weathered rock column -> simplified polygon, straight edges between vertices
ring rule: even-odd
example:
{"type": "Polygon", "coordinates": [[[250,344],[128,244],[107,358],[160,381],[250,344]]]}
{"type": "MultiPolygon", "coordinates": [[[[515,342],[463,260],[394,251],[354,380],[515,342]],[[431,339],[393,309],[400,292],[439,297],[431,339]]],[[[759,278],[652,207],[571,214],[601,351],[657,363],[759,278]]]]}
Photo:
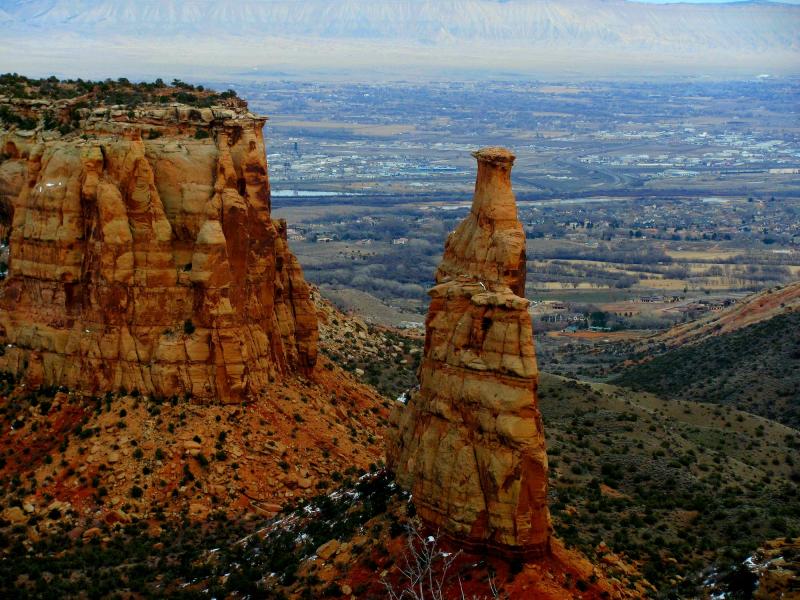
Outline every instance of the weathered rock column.
{"type": "Polygon", "coordinates": [[[420,388],[405,405],[394,410],[387,451],[389,465],[401,485],[411,490],[418,513],[430,526],[441,530],[469,549],[486,549],[509,557],[534,558],[548,553],[551,527],[547,502],[547,462],[543,427],[536,396],[538,376],[528,302],[525,298],[525,234],[519,221],[509,176],[515,156],[503,148],[485,148],[473,154],[479,162],[472,211],[447,239],[443,259],[436,275],[437,285],[430,290],[431,304],[427,318],[424,357],[419,372],[420,388]]]}

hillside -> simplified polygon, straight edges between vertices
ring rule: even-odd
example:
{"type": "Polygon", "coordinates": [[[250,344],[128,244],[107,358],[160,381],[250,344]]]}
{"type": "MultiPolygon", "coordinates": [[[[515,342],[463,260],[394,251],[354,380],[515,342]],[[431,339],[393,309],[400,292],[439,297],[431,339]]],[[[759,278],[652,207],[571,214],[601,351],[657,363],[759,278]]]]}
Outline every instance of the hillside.
{"type": "MultiPolygon", "coordinates": [[[[533,586],[543,586],[555,597],[597,598],[603,590],[629,591],[634,598],[652,597],[642,576],[652,581],[666,598],[690,597],[701,590],[713,564],[718,574],[717,592],[731,588],[727,577],[765,540],[800,532],[797,497],[798,471],[792,460],[800,445],[797,431],[733,409],[684,401],[670,401],[604,384],[587,384],[544,374],[541,385],[541,405],[545,419],[551,463],[551,507],[558,539],[553,559],[546,565],[522,569],[463,553],[444,578],[452,588],[461,580],[467,593],[490,596],[489,582],[518,598],[533,586]]],[[[133,511],[126,519],[73,519],[73,508],[45,507],[12,523],[5,517],[3,535],[5,556],[28,554],[27,561],[0,561],[0,588],[31,597],[43,597],[44,591],[88,589],[91,597],[103,597],[109,590],[142,589],[161,596],[198,597],[207,589],[258,595],[268,584],[278,598],[343,597],[348,589],[361,598],[383,598],[386,591],[373,574],[382,571],[396,590],[404,585],[400,571],[407,549],[407,526],[414,523],[413,503],[380,473],[354,480],[360,471],[344,470],[320,496],[269,519],[257,510],[247,516],[215,510],[207,521],[190,518],[181,522],[157,511],[147,516],[133,511]]],[[[16,505],[28,497],[14,491],[5,500],[16,505]]],[[[442,552],[458,551],[443,540],[438,540],[442,552]]],[[[312,487],[308,497],[320,494],[312,487]]]]}
{"type": "MultiPolygon", "coordinates": [[[[466,37],[500,38],[502,25],[511,24],[508,35],[513,38],[528,38],[537,32],[536,25],[551,37],[597,31],[599,35],[613,23],[618,29],[622,24],[614,15],[623,12],[644,19],[653,15],[663,15],[674,20],[678,14],[707,14],[719,20],[740,18],[746,14],[775,15],[785,14],[787,6],[763,3],[743,8],[704,6],[662,7],[618,0],[600,3],[587,0],[572,3],[573,11],[560,10],[565,4],[556,0],[548,2],[480,0],[452,0],[436,3],[425,0],[381,1],[369,3],[356,0],[335,3],[324,0],[313,0],[301,3],[281,0],[210,4],[196,1],[180,2],[169,1],[67,2],[60,0],[3,2],[8,19],[32,24],[63,25],[71,19],[86,27],[102,22],[112,25],[143,22],[166,31],[182,23],[200,24],[207,18],[219,26],[248,24],[252,27],[269,27],[268,31],[332,37],[420,37],[423,33],[432,36],[442,27],[466,37]],[[602,8],[593,26],[578,14],[589,7],[602,8]],[[392,28],[393,21],[414,25],[402,31],[392,28]],[[325,10],[328,19],[315,21],[311,15],[325,10]],[[569,31],[566,26],[569,22],[583,27],[569,31]],[[425,17],[414,20],[414,10],[425,17]]],[[[652,22],[651,27],[667,27],[652,22]]]]}
{"type": "MultiPolygon", "coordinates": [[[[462,551],[441,537],[424,534],[410,498],[383,472],[362,475],[356,482],[348,478],[337,491],[294,505],[275,518],[232,521],[219,517],[204,523],[164,524],[154,528],[143,522],[132,524],[109,535],[106,528],[84,544],[72,544],[68,535],[37,543],[27,561],[0,561],[0,590],[19,598],[63,597],[84,594],[90,598],[101,598],[113,593],[135,593],[157,598],[260,597],[285,599],[409,597],[412,590],[418,593],[415,577],[422,573],[441,598],[524,598],[534,591],[539,600],[636,600],[651,590],[635,569],[607,550],[602,563],[595,566],[579,553],[555,542],[551,556],[532,565],[522,565],[462,551]]],[[[13,551],[24,552],[24,548],[12,537],[13,551]]]]}
{"type": "Polygon", "coordinates": [[[342,475],[380,463],[382,454],[381,423],[387,414],[388,403],[366,386],[362,386],[328,362],[311,378],[290,378],[269,387],[265,396],[239,406],[199,406],[180,396],[165,400],[150,396],[113,394],[90,397],[50,387],[34,393],[8,379],[3,384],[0,414],[6,434],[0,438],[0,470],[6,507],[17,504],[27,508],[19,515],[5,511],[4,516],[16,523],[23,514],[46,515],[53,505],[74,514],[78,521],[126,522],[133,518],[188,516],[193,519],[204,519],[215,510],[226,514],[275,513],[289,499],[312,495],[335,485],[342,475]]]}
{"type": "Polygon", "coordinates": [[[621,373],[613,380],[616,384],[658,394],[665,398],[694,400],[736,407],[794,427],[800,427],[800,328],[800,312],[792,311],[737,329],[729,333],[706,337],[695,343],[672,349],[628,367],[617,366],[616,371],[621,373]]]}
{"type": "Polygon", "coordinates": [[[100,24],[113,29],[140,27],[146,32],[161,34],[196,32],[229,30],[233,28],[244,33],[258,32],[266,36],[297,36],[330,39],[395,39],[434,43],[452,40],[494,42],[520,40],[529,44],[544,43],[559,44],[576,43],[586,47],[600,46],[633,49],[660,47],[678,50],[693,47],[740,49],[741,44],[756,49],[797,46],[797,34],[784,19],[798,13],[797,8],[783,4],[755,2],[743,6],[690,4],[663,6],[618,0],[599,2],[595,0],[562,1],[496,0],[393,0],[332,2],[328,0],[305,0],[301,2],[283,0],[209,3],[200,1],[123,1],[79,2],[59,0],[3,1],[7,21],[18,27],[67,29],[91,32],[100,24]]]}
{"type": "MultiPolygon", "coordinates": [[[[663,397],[606,383],[591,383],[542,373],[539,389],[540,406],[544,418],[551,471],[551,509],[558,538],[582,551],[594,564],[603,563],[604,552],[614,552],[626,564],[633,564],[668,598],[684,598],[697,594],[712,571],[717,592],[735,588],[743,562],[764,540],[800,532],[800,507],[797,494],[800,475],[794,456],[800,448],[800,434],[794,429],[731,406],[720,406],[698,398],[663,397]]],[[[362,336],[345,334],[332,353],[323,346],[322,352],[339,359],[364,356],[364,347],[379,349],[382,342],[366,328],[362,336]]],[[[414,362],[402,363],[385,351],[366,356],[384,356],[376,371],[407,373],[394,376],[401,380],[413,376],[414,362]]],[[[354,322],[341,314],[330,313],[329,321],[337,320],[346,333],[354,322]]],[[[782,348],[780,341],[763,339],[763,351],[782,348]]],[[[708,341],[723,340],[730,336],[708,337],[708,341]]]]}
{"type": "Polygon", "coordinates": [[[616,384],[654,393],[666,398],[690,400],[730,405],[797,428],[798,422],[798,391],[800,384],[795,366],[798,348],[797,325],[800,320],[800,282],[778,286],[753,294],[722,310],[708,312],[702,317],[654,334],[636,332],[629,336],[622,334],[620,340],[605,334],[582,338],[542,337],[539,346],[540,364],[547,370],[568,376],[597,381],[610,381],[616,384]]]}
{"type": "MultiPolygon", "coordinates": [[[[357,590],[357,597],[383,597],[382,586],[367,576],[382,564],[396,587],[402,583],[397,569],[406,547],[407,500],[380,486],[365,494],[348,486],[373,486],[355,481],[360,473],[379,468],[383,446],[379,436],[386,402],[368,394],[344,397],[340,388],[361,389],[325,358],[318,382],[301,382],[298,392],[276,389],[275,403],[245,407],[199,407],[185,403],[156,405],[142,398],[112,398],[110,413],[103,398],[99,414],[91,404],[86,424],[74,416],[80,405],[74,400],[41,416],[42,405],[9,412],[22,422],[6,447],[2,531],[6,555],[30,553],[26,562],[2,562],[0,587],[15,590],[25,580],[31,597],[41,597],[45,580],[49,590],[90,589],[94,598],[129,585],[171,595],[199,592],[213,573],[229,574],[210,588],[255,593],[266,569],[276,574],[272,581],[290,597],[337,597],[337,588],[357,590]],[[343,530],[306,522],[304,509],[291,518],[293,532],[310,536],[298,546],[278,537],[269,517],[285,503],[319,495],[315,510],[352,514],[343,530]],[[322,428],[340,430],[338,446],[327,448],[312,436],[322,428]],[[31,448],[24,456],[33,469],[20,469],[10,454],[11,445],[31,448]],[[109,443],[119,462],[100,461],[93,447],[109,443]],[[283,501],[259,497],[259,487],[271,480],[283,501]],[[335,411],[341,407],[356,419],[356,437],[335,411]],[[166,472],[184,477],[161,491],[158,483],[166,472]],[[19,579],[21,573],[51,572],[55,577],[19,579]],[[39,434],[47,433],[52,460],[49,464],[39,434]],[[272,451],[270,439],[293,441],[272,451]],[[361,503],[354,500],[359,494],[382,501],[361,503]],[[143,560],[152,567],[146,573],[135,567],[143,560]],[[142,498],[132,498],[134,485],[142,488],[142,498]],[[245,544],[237,542],[258,531],[262,532],[245,544]],[[155,454],[160,447],[165,456],[160,465],[155,454]],[[192,443],[194,434],[201,437],[199,450],[192,443]],[[339,543],[316,551],[333,538],[339,543]]],[[[744,560],[766,540],[799,533],[797,490],[800,477],[794,457],[800,447],[797,431],[736,409],[682,400],[663,400],[650,394],[599,383],[588,384],[543,373],[539,389],[551,467],[551,506],[561,560],[551,566],[562,586],[592,599],[592,564],[600,581],[616,578],[635,586],[643,575],[667,597],[688,597],[700,590],[714,565],[718,590],[730,589],[744,560]]],[[[359,380],[376,374],[392,395],[414,376],[416,340],[396,331],[378,329],[341,313],[315,293],[321,327],[321,354],[345,366],[359,380]]],[[[459,574],[476,594],[489,595],[489,575],[506,590],[531,586],[542,571],[508,572],[502,562],[485,564],[466,554],[451,571],[451,585],[459,574]]],[[[284,527],[289,512],[274,521],[284,527]]]]}
{"type": "Polygon", "coordinates": [[[800,281],[784,286],[778,286],[753,294],[718,312],[711,312],[696,320],[677,325],[666,331],[645,339],[645,343],[651,346],[663,344],[668,347],[675,347],[689,343],[701,341],[710,336],[726,334],[748,326],[800,308],[800,281]]]}
{"type": "Polygon", "coordinates": [[[420,361],[424,337],[420,332],[398,330],[372,324],[353,314],[343,314],[315,288],[314,299],[318,317],[321,353],[362,382],[374,388],[385,397],[393,400],[417,385],[416,372],[420,361]]]}
{"type": "Polygon", "coordinates": [[[765,539],[800,532],[797,492],[800,476],[794,458],[800,446],[798,431],[735,409],[681,400],[669,400],[604,384],[588,384],[553,376],[542,377],[541,405],[548,433],[548,446],[555,499],[551,504],[557,534],[566,542],[578,545],[591,559],[603,544],[641,567],[642,573],[668,597],[694,597],[712,564],[723,573],[734,568],[765,539]]]}
{"type": "Polygon", "coordinates": [[[284,0],[232,2],[170,1],[77,2],[62,0],[7,0],[0,4],[0,14],[6,34],[14,38],[3,68],[26,68],[25,50],[51,57],[54,70],[73,71],[55,50],[68,48],[87,58],[90,66],[99,65],[90,48],[102,47],[129,69],[145,75],[157,64],[194,70],[199,64],[223,74],[222,66],[249,71],[285,69],[293,72],[314,66],[341,69],[343,65],[401,69],[420,64],[427,69],[456,67],[458,52],[467,52],[476,59],[474,70],[492,67],[559,72],[569,63],[569,71],[596,75],[590,68],[600,66],[608,73],[613,66],[642,70],[650,58],[660,57],[657,63],[650,61],[649,67],[669,71],[683,70],[681,60],[691,56],[698,66],[729,72],[762,65],[772,70],[796,70],[800,7],[768,2],[717,4],[653,4],[615,0],[400,0],[295,1],[284,0]],[[147,37],[163,49],[194,48],[191,63],[172,52],[169,56],[149,54],[141,41],[147,37]],[[547,58],[536,58],[527,51],[548,50],[547,58]],[[46,31],[47,43],[30,44],[46,31]],[[731,66],[733,56],[744,62],[739,68],[731,66]],[[285,52],[287,40],[291,40],[292,53],[285,52]]]}

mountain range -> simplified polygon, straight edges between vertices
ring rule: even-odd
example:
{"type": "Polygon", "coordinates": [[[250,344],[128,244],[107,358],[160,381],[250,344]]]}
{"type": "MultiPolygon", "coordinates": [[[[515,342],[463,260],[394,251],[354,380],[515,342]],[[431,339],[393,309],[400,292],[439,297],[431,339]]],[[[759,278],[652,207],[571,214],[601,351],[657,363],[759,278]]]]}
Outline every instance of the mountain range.
{"type": "Polygon", "coordinates": [[[0,22],[10,43],[0,62],[0,69],[20,70],[27,65],[43,74],[44,65],[68,74],[78,71],[75,63],[100,75],[112,63],[137,76],[169,68],[178,72],[203,68],[214,72],[319,69],[433,70],[446,69],[535,73],[552,71],[581,74],[656,74],[660,72],[747,73],[797,73],[800,63],[800,6],[771,2],[750,2],[715,4],[649,4],[618,0],[247,0],[239,2],[108,0],[96,2],[85,0],[7,0],[0,2],[0,22]]]}

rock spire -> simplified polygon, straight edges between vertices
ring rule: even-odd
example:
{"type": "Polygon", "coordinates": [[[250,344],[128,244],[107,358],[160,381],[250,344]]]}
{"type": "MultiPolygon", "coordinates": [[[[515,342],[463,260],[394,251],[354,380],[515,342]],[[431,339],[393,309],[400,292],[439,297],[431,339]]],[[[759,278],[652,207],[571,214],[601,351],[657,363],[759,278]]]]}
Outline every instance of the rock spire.
{"type": "Polygon", "coordinates": [[[525,235],[517,216],[515,198],[511,189],[510,174],[515,156],[503,148],[485,148],[473,154],[479,163],[472,210],[447,240],[442,262],[437,272],[427,319],[424,357],[419,370],[420,387],[404,406],[394,410],[387,453],[389,465],[401,485],[411,490],[419,514],[431,527],[440,529],[466,547],[487,549],[506,556],[533,558],[548,553],[551,527],[547,502],[547,461],[542,421],[537,402],[538,375],[528,303],[525,297],[525,235]]]}

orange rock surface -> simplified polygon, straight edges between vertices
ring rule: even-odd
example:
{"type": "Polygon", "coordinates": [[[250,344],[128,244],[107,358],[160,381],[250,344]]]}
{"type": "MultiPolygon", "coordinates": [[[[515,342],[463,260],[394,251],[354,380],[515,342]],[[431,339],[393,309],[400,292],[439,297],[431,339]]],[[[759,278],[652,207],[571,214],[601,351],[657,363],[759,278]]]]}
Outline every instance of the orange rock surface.
{"type": "MultiPolygon", "coordinates": [[[[46,514],[51,500],[69,504],[77,519],[108,522],[118,517],[115,511],[127,503],[122,519],[151,517],[161,509],[167,518],[178,518],[184,513],[190,520],[206,520],[213,511],[221,511],[233,517],[252,513],[270,517],[289,502],[327,492],[343,477],[357,477],[356,471],[381,462],[383,423],[388,414],[384,401],[372,390],[321,357],[321,366],[307,379],[292,374],[268,386],[265,395],[245,404],[196,405],[183,400],[158,402],[139,396],[97,400],[71,392],[58,392],[32,410],[17,408],[18,427],[0,436],[0,455],[5,458],[0,477],[34,479],[39,483],[24,499],[36,508],[37,514],[46,514]],[[130,495],[134,485],[142,490],[141,498],[130,495]]],[[[23,387],[0,399],[7,406],[24,406],[29,390],[23,387]]]]}
{"type": "Polygon", "coordinates": [[[447,240],[443,259],[430,294],[432,299],[427,319],[424,357],[419,371],[420,389],[392,413],[393,431],[388,442],[387,459],[400,484],[411,490],[419,514],[432,528],[440,529],[467,547],[486,547],[499,553],[530,558],[549,552],[551,528],[547,503],[547,461],[542,422],[536,399],[538,376],[528,302],[523,296],[525,285],[525,236],[517,215],[510,179],[514,156],[502,148],[486,148],[475,153],[479,165],[472,211],[447,240]]]}
{"type": "Polygon", "coordinates": [[[265,119],[248,112],[244,106],[197,108],[176,105],[145,105],[132,111],[119,107],[82,108],[80,134],[65,136],[0,131],[5,160],[0,167],[0,208],[11,219],[9,274],[0,288],[0,370],[12,372],[32,385],[61,385],[87,392],[127,389],[158,396],[189,395],[198,401],[234,403],[264,393],[271,382],[287,373],[309,373],[317,359],[317,321],[302,271],[287,246],[285,224],[270,219],[270,191],[262,129],[265,119]]]}
{"type": "MultiPolygon", "coordinates": [[[[7,421],[0,439],[0,479],[17,477],[38,482],[24,498],[39,515],[46,515],[51,501],[69,505],[75,523],[93,524],[132,519],[153,519],[155,514],[204,521],[217,510],[235,519],[250,514],[271,516],[288,503],[325,493],[349,478],[382,464],[385,426],[391,402],[323,356],[311,375],[288,374],[268,385],[265,393],[246,403],[198,405],[181,398],[160,399],[155,397],[109,394],[101,397],[50,388],[37,391],[0,377],[0,406],[7,421]],[[142,490],[140,498],[132,495],[134,485],[142,490]],[[122,516],[117,509],[127,505],[122,516]]],[[[333,329],[357,327],[314,291],[314,304],[323,334],[320,349],[329,355],[333,329]]],[[[382,341],[372,333],[360,342],[376,347],[382,341]]],[[[30,530],[43,534],[47,528],[42,524],[30,530]]],[[[0,504],[0,517],[6,513],[0,504]]]]}
{"type": "Polygon", "coordinates": [[[786,538],[766,541],[756,552],[751,560],[752,565],[751,570],[758,578],[758,586],[754,595],[755,600],[767,600],[777,598],[784,600],[800,600],[800,540],[786,538]]]}

